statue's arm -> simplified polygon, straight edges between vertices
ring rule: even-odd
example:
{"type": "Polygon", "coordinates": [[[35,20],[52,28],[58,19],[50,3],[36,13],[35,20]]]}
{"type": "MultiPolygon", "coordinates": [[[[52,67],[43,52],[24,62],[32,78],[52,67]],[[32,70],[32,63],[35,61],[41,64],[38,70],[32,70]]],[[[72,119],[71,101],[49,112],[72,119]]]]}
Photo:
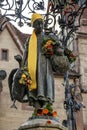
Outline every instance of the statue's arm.
{"type": "Polygon", "coordinates": [[[28,38],[25,43],[25,46],[23,55],[22,62],[22,66],[25,66],[27,61],[28,55],[28,46],[29,38],[28,38]]]}

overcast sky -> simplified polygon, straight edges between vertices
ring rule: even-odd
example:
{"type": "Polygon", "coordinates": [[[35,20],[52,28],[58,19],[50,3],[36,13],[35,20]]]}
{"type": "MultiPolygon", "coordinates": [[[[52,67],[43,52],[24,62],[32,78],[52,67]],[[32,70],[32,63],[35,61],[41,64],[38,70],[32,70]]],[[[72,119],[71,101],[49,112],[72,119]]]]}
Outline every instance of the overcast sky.
{"type": "MultiPolygon", "coordinates": [[[[18,22],[10,22],[17,27],[20,31],[24,33],[31,34],[33,29],[33,28],[28,26],[25,24],[24,26],[20,27],[18,26],[18,22]]],[[[43,11],[39,10],[41,11],[37,11],[37,13],[44,14],[45,14],[47,10],[47,6],[48,0],[44,0],[45,6],[45,10],[43,11]]],[[[25,14],[25,16],[30,14],[27,12],[29,12],[26,8],[25,12],[24,16],[25,14]]],[[[40,0],[35,0],[35,2],[38,2],[42,0],[40,0]]],[[[32,6],[32,3],[29,4],[32,6]]],[[[26,1],[27,0],[25,0],[25,1],[26,1]]],[[[31,0],[31,1],[32,1],[33,0],[31,0]]],[[[24,1],[24,3],[25,3],[25,2],[24,1]]],[[[31,6],[31,8],[32,8],[32,7],[31,6]]],[[[31,15],[30,16],[31,18],[31,15]]]]}

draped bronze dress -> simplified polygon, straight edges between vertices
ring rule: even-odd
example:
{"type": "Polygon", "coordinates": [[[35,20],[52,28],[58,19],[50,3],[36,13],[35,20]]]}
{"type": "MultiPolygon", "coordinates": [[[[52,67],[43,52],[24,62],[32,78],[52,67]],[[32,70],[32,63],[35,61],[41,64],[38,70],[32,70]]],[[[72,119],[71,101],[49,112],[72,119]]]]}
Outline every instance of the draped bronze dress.
{"type": "MultiPolygon", "coordinates": [[[[44,36],[43,34],[38,34],[37,37],[37,66],[36,75],[36,79],[37,89],[35,90],[30,91],[29,94],[29,101],[32,102],[33,106],[34,104],[34,103],[38,101],[39,103],[40,101],[40,105],[44,103],[49,102],[51,103],[54,102],[54,80],[51,64],[49,58],[46,57],[42,52],[42,44],[44,36]]],[[[29,42],[28,41],[26,45],[27,47],[25,48],[28,48],[29,44],[29,42]]],[[[32,59],[33,61],[33,56],[32,59]]]]}

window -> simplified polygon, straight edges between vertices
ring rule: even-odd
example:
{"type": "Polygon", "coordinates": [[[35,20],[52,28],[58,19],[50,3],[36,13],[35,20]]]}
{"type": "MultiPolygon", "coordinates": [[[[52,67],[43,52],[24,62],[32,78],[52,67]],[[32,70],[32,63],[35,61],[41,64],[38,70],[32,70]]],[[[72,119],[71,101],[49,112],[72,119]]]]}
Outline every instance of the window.
{"type": "Polygon", "coordinates": [[[1,52],[1,60],[3,60],[7,61],[8,59],[8,50],[4,49],[2,49],[1,52]]]}

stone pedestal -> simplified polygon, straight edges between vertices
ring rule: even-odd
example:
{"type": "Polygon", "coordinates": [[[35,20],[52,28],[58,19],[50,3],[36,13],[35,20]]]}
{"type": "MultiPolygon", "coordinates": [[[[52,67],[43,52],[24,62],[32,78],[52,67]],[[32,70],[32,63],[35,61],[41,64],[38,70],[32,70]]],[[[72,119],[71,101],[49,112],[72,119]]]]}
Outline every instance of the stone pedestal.
{"type": "Polygon", "coordinates": [[[67,128],[63,126],[58,122],[60,121],[58,121],[54,118],[51,119],[47,118],[48,119],[44,118],[32,118],[28,120],[17,129],[20,130],[67,130],[67,128]]]}

